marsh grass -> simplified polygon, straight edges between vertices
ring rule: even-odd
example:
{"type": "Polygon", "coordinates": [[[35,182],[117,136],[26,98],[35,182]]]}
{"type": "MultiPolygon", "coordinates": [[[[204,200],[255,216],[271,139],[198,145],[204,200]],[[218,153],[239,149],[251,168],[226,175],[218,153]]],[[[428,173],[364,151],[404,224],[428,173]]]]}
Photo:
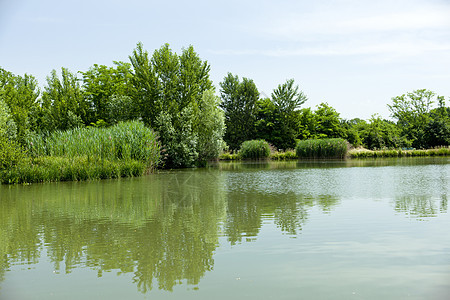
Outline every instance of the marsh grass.
{"type": "Polygon", "coordinates": [[[103,179],[140,176],[148,172],[147,166],[144,162],[133,160],[112,161],[87,159],[87,157],[77,157],[73,158],[61,157],[41,157],[37,158],[30,158],[26,159],[16,166],[12,168],[0,171],[0,179],[2,184],[25,183],[61,181],[75,181],[99,179],[103,179]]]}
{"type": "Polygon", "coordinates": [[[296,153],[299,158],[341,158],[341,159],[346,157],[348,149],[348,143],[344,139],[336,138],[331,139],[321,139],[303,140],[299,141],[296,147],[296,153]]]}
{"type": "Polygon", "coordinates": [[[291,149],[289,149],[283,152],[277,151],[272,152],[270,156],[271,159],[280,161],[281,160],[291,160],[298,159],[298,157],[295,151],[291,149]]]}
{"type": "Polygon", "coordinates": [[[48,135],[43,134],[30,136],[27,140],[27,149],[30,156],[35,158],[44,156],[72,158],[82,157],[95,161],[99,159],[102,161],[133,160],[144,162],[150,168],[154,168],[160,163],[160,147],[157,136],[153,130],[144,126],[142,122],[134,121],[129,122],[121,122],[114,126],[107,128],[78,128],[66,131],[56,131],[48,135]]]}
{"type": "Polygon", "coordinates": [[[0,170],[0,183],[24,183],[58,181],[71,181],[138,176],[150,172],[157,167],[161,160],[160,147],[157,136],[150,128],[145,127],[143,123],[136,121],[123,122],[109,128],[79,128],[66,131],[57,131],[50,134],[30,134],[27,138],[25,150],[27,155],[15,164],[0,170]]]}
{"type": "Polygon", "coordinates": [[[262,159],[267,158],[269,157],[271,153],[271,149],[269,143],[264,140],[250,140],[242,143],[242,144],[239,151],[239,156],[243,159],[262,159]]]}
{"type": "Polygon", "coordinates": [[[407,157],[430,156],[450,156],[450,147],[439,147],[432,149],[416,150],[418,149],[410,150],[400,150],[402,149],[394,150],[379,150],[357,149],[353,149],[349,151],[349,158],[371,158],[394,157],[407,157]]]}

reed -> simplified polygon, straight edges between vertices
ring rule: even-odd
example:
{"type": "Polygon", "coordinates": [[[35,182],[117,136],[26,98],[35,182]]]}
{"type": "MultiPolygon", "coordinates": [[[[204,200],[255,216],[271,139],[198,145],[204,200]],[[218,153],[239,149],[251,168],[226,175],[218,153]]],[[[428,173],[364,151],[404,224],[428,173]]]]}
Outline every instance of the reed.
{"type": "Polygon", "coordinates": [[[239,156],[244,159],[258,159],[267,158],[269,157],[271,152],[270,145],[264,140],[250,140],[242,143],[242,144],[239,151],[239,156]]]}
{"type": "Polygon", "coordinates": [[[400,150],[402,149],[394,150],[377,150],[357,149],[353,149],[349,151],[349,158],[371,158],[394,157],[403,157],[438,156],[450,156],[450,147],[437,147],[439,148],[419,150],[418,149],[408,150],[400,150]]]}
{"type": "Polygon", "coordinates": [[[66,131],[56,131],[48,135],[43,134],[39,135],[33,135],[28,138],[26,143],[28,152],[33,158],[45,156],[73,158],[78,157],[84,157],[89,160],[96,159],[112,161],[121,160],[134,160],[144,162],[150,168],[155,168],[159,163],[161,159],[160,152],[160,147],[157,136],[153,130],[144,126],[142,122],[134,121],[129,122],[121,122],[114,126],[107,128],[78,128],[66,131]]]}
{"type": "Polygon", "coordinates": [[[347,154],[348,148],[348,143],[344,139],[336,138],[331,139],[323,139],[303,140],[298,142],[296,149],[296,153],[299,158],[345,158],[347,154]]]}
{"type": "Polygon", "coordinates": [[[236,153],[224,152],[219,155],[219,160],[233,161],[234,160],[240,160],[240,156],[236,153]]]}
{"type": "Polygon", "coordinates": [[[27,183],[61,181],[72,181],[89,180],[139,176],[148,171],[147,165],[143,161],[131,160],[111,161],[98,159],[94,160],[86,157],[77,157],[73,158],[61,157],[40,157],[38,158],[29,158],[24,160],[15,167],[0,171],[0,180],[2,184],[27,183]]]}
{"type": "Polygon", "coordinates": [[[277,161],[284,160],[289,160],[298,159],[298,157],[295,151],[293,150],[287,150],[283,152],[275,151],[271,153],[270,158],[273,160],[279,160],[277,161]]]}

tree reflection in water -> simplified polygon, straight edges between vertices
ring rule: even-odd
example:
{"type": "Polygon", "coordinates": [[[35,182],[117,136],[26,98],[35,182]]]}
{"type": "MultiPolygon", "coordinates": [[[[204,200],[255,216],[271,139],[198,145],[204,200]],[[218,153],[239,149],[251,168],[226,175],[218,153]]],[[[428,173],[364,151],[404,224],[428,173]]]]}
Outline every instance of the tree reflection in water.
{"type": "MultiPolygon", "coordinates": [[[[57,272],[69,273],[75,268],[90,268],[97,271],[99,277],[110,271],[133,274],[133,281],[141,292],[146,293],[156,286],[160,289],[170,291],[178,284],[185,282],[190,285],[197,285],[203,276],[214,267],[214,254],[219,244],[219,237],[224,236],[232,244],[255,240],[266,220],[272,222],[282,231],[293,236],[300,234],[313,208],[326,213],[331,213],[341,200],[339,196],[326,193],[333,189],[321,190],[325,184],[339,184],[330,177],[318,177],[329,181],[319,184],[314,192],[303,190],[306,186],[298,187],[299,179],[307,173],[301,172],[297,177],[281,170],[271,170],[271,164],[266,169],[247,167],[230,171],[202,169],[160,173],[140,178],[77,183],[38,184],[27,186],[2,186],[0,190],[0,280],[4,281],[5,273],[14,265],[37,264],[42,255],[47,255],[57,272]],[[277,174],[267,172],[282,172],[277,174]]],[[[419,218],[430,217],[447,212],[447,197],[445,193],[439,201],[423,196],[407,196],[395,198],[395,210],[419,218]]],[[[328,176],[335,174],[328,172],[328,176]]]]}

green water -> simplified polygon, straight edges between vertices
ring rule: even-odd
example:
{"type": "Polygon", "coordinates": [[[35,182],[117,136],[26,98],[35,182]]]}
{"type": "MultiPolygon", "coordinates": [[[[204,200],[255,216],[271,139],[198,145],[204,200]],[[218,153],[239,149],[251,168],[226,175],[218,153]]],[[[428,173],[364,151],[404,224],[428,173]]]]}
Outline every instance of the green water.
{"type": "Polygon", "coordinates": [[[448,198],[450,194],[450,158],[409,158],[405,159],[362,160],[319,162],[222,163],[203,169],[166,171],[139,178],[103,181],[0,186],[0,299],[301,299],[447,299],[450,294],[450,217],[448,213],[448,198]]]}

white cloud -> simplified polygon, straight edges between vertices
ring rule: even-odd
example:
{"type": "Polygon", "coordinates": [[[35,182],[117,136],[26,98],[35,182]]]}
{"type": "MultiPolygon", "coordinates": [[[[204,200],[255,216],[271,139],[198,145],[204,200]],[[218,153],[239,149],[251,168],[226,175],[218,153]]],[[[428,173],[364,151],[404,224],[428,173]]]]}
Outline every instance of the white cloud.
{"type": "Polygon", "coordinates": [[[357,1],[330,1],[327,5],[315,6],[307,10],[297,11],[279,10],[273,13],[266,12],[257,20],[251,21],[244,26],[247,32],[256,36],[256,40],[266,40],[265,46],[257,45],[253,48],[248,49],[223,49],[211,52],[216,54],[229,55],[258,55],[279,57],[284,56],[301,56],[305,55],[326,56],[355,55],[375,55],[384,56],[384,59],[395,59],[440,52],[443,55],[450,50],[450,4],[445,3],[418,1],[397,1],[395,6],[389,1],[380,0],[375,2],[357,1]]]}

